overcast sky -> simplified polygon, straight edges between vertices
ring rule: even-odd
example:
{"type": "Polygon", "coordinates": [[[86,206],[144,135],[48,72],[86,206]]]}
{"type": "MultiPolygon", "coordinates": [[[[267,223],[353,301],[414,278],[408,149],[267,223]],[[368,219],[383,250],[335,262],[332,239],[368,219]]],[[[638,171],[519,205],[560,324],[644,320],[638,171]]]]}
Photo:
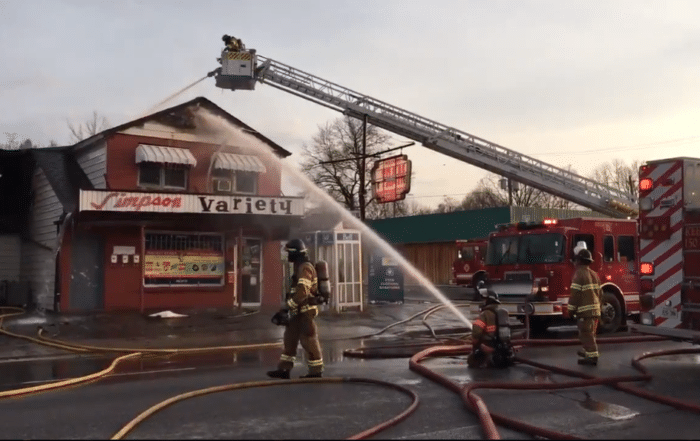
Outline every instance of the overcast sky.
{"type": "MultiPolygon", "coordinates": [[[[617,159],[627,162],[678,156],[700,157],[700,1],[549,0],[545,1],[385,1],[257,1],[76,1],[0,0],[0,141],[8,132],[46,144],[52,139],[63,145],[71,143],[68,121],[76,125],[89,119],[95,110],[114,126],[138,118],[158,103],[217,68],[224,34],[234,35],[262,55],[401,108],[560,167],[570,166],[586,177],[597,165],[617,159]]],[[[202,95],[297,155],[303,143],[309,143],[319,126],[343,115],[267,85],[258,85],[255,91],[222,91],[210,77],[164,105],[170,107],[202,95]]],[[[436,205],[446,194],[460,200],[487,172],[416,145],[403,151],[413,160],[414,179],[409,199],[424,205],[436,205]]],[[[394,135],[395,146],[410,141],[394,135]]]]}

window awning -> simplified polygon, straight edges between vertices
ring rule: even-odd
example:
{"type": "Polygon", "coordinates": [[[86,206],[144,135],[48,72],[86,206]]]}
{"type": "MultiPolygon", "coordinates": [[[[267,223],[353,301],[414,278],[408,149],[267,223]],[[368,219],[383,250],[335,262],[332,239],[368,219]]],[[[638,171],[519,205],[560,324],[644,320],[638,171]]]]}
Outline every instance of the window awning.
{"type": "Polygon", "coordinates": [[[217,169],[236,170],[262,173],[266,173],[266,168],[262,162],[257,156],[218,152],[214,158],[214,168],[217,169]]]}
{"type": "Polygon", "coordinates": [[[140,144],[139,145],[136,150],[136,163],[147,162],[177,164],[196,166],[196,160],[192,154],[188,149],[187,149],[140,144]]]}

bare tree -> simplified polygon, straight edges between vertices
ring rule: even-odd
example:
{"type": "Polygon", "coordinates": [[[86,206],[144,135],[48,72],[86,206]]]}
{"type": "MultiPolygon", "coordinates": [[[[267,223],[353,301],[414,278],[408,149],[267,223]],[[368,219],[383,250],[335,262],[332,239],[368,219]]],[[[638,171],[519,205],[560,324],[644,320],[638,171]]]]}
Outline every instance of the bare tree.
{"type": "Polygon", "coordinates": [[[620,159],[616,159],[611,162],[602,164],[593,170],[591,179],[615,189],[623,191],[628,193],[638,200],[639,169],[642,163],[640,160],[635,160],[629,165],[620,159]]]}
{"type": "MultiPolygon", "coordinates": [[[[7,143],[0,143],[0,150],[25,150],[35,148],[40,148],[44,146],[34,141],[29,138],[25,138],[24,140],[20,141],[19,134],[15,133],[4,132],[7,139],[7,143]]],[[[48,146],[50,147],[54,147],[58,145],[55,140],[50,140],[48,146]]]]}
{"type": "Polygon", "coordinates": [[[69,121],[67,122],[69,130],[71,131],[71,139],[74,143],[90,137],[110,127],[107,118],[99,115],[97,111],[93,111],[92,118],[89,120],[75,126],[69,121]]]}
{"type": "MultiPolygon", "coordinates": [[[[324,127],[319,126],[319,131],[313,138],[311,145],[304,144],[302,148],[302,159],[301,168],[317,186],[323,189],[346,208],[352,211],[360,208],[360,189],[363,146],[363,122],[348,116],[327,123],[324,127]]],[[[366,155],[378,153],[384,147],[388,147],[390,136],[374,126],[368,124],[366,131],[366,155]]],[[[371,190],[371,172],[370,161],[366,161],[364,182],[365,186],[365,202],[366,212],[377,213],[382,211],[371,207],[373,200],[371,190]]]]}

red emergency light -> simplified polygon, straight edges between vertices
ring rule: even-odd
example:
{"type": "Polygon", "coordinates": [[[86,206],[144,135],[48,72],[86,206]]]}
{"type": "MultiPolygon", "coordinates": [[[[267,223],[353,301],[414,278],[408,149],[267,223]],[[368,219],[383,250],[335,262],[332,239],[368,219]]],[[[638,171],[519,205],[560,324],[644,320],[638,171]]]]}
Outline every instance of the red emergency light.
{"type": "Polygon", "coordinates": [[[640,273],[643,275],[653,275],[654,273],[654,266],[652,263],[646,262],[642,262],[640,265],[640,273]]]}
{"type": "Polygon", "coordinates": [[[552,225],[556,225],[558,224],[558,220],[556,219],[548,218],[544,218],[543,221],[544,225],[548,226],[552,225]]]}
{"type": "Polygon", "coordinates": [[[648,191],[652,189],[653,187],[653,180],[650,178],[644,178],[640,180],[639,185],[639,190],[642,191],[648,191]]]}

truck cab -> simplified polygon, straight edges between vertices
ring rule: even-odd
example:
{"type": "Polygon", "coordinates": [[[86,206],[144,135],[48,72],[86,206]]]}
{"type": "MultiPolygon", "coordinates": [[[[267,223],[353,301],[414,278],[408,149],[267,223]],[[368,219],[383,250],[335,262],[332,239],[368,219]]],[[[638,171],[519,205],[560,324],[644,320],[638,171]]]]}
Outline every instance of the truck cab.
{"type": "MultiPolygon", "coordinates": [[[[535,330],[543,330],[555,323],[571,322],[567,310],[571,282],[575,269],[573,261],[574,247],[580,242],[584,242],[594,258],[591,268],[599,274],[603,294],[601,309],[600,332],[613,332],[623,326],[628,315],[639,313],[639,288],[637,230],[636,221],[604,218],[576,218],[572,219],[546,219],[541,222],[524,222],[502,225],[489,238],[485,267],[488,278],[487,284],[498,294],[503,306],[511,314],[523,319],[526,311],[533,311],[530,318],[531,327],[535,330]]],[[[478,302],[472,302],[472,312],[478,311],[478,302]]]]}
{"type": "Polygon", "coordinates": [[[478,282],[486,277],[484,266],[488,241],[485,237],[480,239],[458,240],[455,242],[456,248],[456,258],[453,262],[451,284],[454,285],[474,288],[478,282]]]}

